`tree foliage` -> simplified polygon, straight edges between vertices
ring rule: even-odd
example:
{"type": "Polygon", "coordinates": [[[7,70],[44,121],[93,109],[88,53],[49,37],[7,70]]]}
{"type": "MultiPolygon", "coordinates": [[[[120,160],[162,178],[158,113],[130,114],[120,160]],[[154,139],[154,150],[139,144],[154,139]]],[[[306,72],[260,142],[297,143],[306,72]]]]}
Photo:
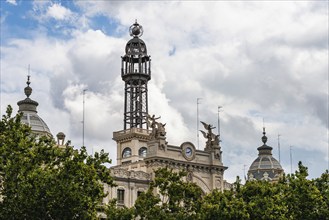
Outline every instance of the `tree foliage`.
{"type": "Polygon", "coordinates": [[[233,219],[237,220],[244,219],[250,219],[250,216],[247,210],[247,206],[245,202],[240,198],[235,196],[234,190],[227,190],[223,192],[218,190],[214,190],[203,198],[202,206],[200,211],[201,215],[201,219],[205,219],[209,220],[216,219],[220,220],[233,219]]]}
{"type": "MultiPolygon", "coordinates": [[[[110,162],[107,154],[102,151],[92,156],[88,155],[84,146],[78,151],[69,146],[64,149],[56,148],[54,141],[46,137],[37,137],[32,134],[29,127],[20,123],[20,115],[11,118],[12,110],[10,106],[0,122],[0,219],[96,219],[98,208],[105,196],[104,192],[103,183],[113,186],[113,180],[108,169],[103,164],[110,162]]],[[[329,174],[328,170],[318,178],[311,180],[307,178],[308,174],[307,168],[300,161],[298,170],[294,174],[283,176],[277,183],[271,183],[264,181],[248,181],[242,186],[238,177],[232,189],[223,191],[215,190],[204,196],[202,190],[194,183],[186,180],[186,171],[175,172],[168,168],[161,168],[155,171],[155,178],[151,182],[148,190],[140,195],[132,208],[117,207],[115,199],[111,201],[104,211],[108,218],[114,220],[142,219],[149,220],[200,219],[204,220],[221,219],[229,220],[246,219],[329,219],[329,174]]]]}
{"type": "Polygon", "coordinates": [[[102,182],[113,186],[113,181],[108,170],[103,163],[110,163],[108,155],[102,151],[92,156],[88,155],[85,146],[78,150],[74,150],[73,147],[68,146],[64,149],[58,148],[53,140],[44,136],[36,136],[32,133],[30,128],[20,122],[21,115],[12,118],[12,109],[9,105],[7,109],[7,113],[2,119],[0,123],[0,168],[1,188],[0,193],[2,198],[0,202],[0,219],[89,219],[96,218],[97,214],[97,208],[101,203],[105,195],[102,182]]]}
{"type": "MultiPolygon", "coordinates": [[[[224,191],[214,190],[206,195],[202,195],[201,189],[193,183],[184,181],[187,172],[174,172],[170,169],[164,168],[155,171],[155,179],[151,182],[149,190],[139,196],[134,206],[130,208],[119,209],[112,205],[111,212],[118,214],[115,216],[127,216],[127,212],[131,219],[137,218],[150,220],[171,219],[188,219],[215,220],[266,219],[329,219],[329,174],[327,170],[320,178],[312,180],[307,179],[308,174],[306,167],[299,163],[299,168],[295,174],[284,176],[279,182],[273,183],[262,181],[247,181],[245,185],[241,185],[239,177],[233,185],[233,189],[224,191]]],[[[128,218],[114,218],[112,214],[108,219],[130,219],[128,218]]]]}
{"type": "Polygon", "coordinates": [[[165,168],[161,168],[155,171],[155,179],[151,182],[150,187],[147,192],[141,195],[137,200],[135,205],[136,215],[143,219],[196,219],[201,205],[202,191],[195,183],[183,181],[187,173],[183,171],[175,172],[171,169],[165,168]]]}
{"type": "Polygon", "coordinates": [[[308,174],[307,167],[303,166],[301,162],[298,163],[299,169],[295,174],[288,176],[287,180],[288,181],[284,182],[286,187],[284,191],[285,199],[289,212],[287,215],[288,218],[295,219],[329,219],[328,210],[329,209],[328,202],[328,196],[329,182],[327,177],[324,173],[321,178],[314,180],[308,180],[307,178],[308,174]]]}
{"type": "Polygon", "coordinates": [[[175,172],[171,169],[167,168],[161,168],[155,171],[155,178],[150,184],[149,189],[145,192],[141,193],[136,200],[135,205],[131,208],[116,208],[112,203],[108,206],[107,213],[108,219],[123,220],[122,216],[129,216],[134,219],[171,220],[181,219],[184,220],[191,220],[198,219],[199,213],[198,213],[201,207],[202,195],[202,190],[195,183],[184,181],[187,173],[184,171],[175,172]]]}
{"type": "Polygon", "coordinates": [[[329,176],[327,171],[319,178],[312,180],[307,179],[307,168],[299,161],[299,169],[292,175],[284,176],[278,183],[272,183],[265,181],[247,181],[245,185],[241,185],[238,179],[232,190],[222,192],[214,191],[204,197],[201,211],[202,215],[201,219],[329,219],[329,176]]]}
{"type": "Polygon", "coordinates": [[[115,220],[129,220],[133,219],[134,213],[134,209],[125,207],[117,208],[117,203],[116,199],[112,199],[114,200],[110,200],[105,212],[108,219],[115,220]]]}

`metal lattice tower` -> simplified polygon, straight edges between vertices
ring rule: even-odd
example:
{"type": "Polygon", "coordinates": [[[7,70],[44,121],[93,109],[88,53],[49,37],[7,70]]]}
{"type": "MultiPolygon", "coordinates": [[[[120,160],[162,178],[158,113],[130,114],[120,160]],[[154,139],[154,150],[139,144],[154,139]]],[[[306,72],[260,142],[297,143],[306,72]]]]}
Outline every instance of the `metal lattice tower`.
{"type": "Polygon", "coordinates": [[[148,114],[148,98],[147,91],[148,93],[147,84],[151,77],[151,61],[150,56],[147,55],[147,50],[144,41],[139,38],[143,33],[143,27],[136,22],[129,29],[130,34],[133,38],[126,43],[125,54],[122,58],[122,62],[121,73],[122,79],[125,83],[124,116],[124,129],[133,128],[133,127],[142,128],[148,128],[146,121],[146,117],[148,114]]]}

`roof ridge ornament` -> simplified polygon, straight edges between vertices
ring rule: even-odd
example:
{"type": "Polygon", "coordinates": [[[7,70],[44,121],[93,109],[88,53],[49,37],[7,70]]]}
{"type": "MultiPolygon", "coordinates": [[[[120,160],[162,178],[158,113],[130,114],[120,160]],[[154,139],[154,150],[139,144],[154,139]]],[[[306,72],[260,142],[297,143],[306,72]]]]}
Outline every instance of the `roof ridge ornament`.
{"type": "Polygon", "coordinates": [[[263,127],[263,134],[262,141],[264,144],[265,145],[266,145],[267,139],[265,129],[265,127],[263,127]]]}
{"type": "Polygon", "coordinates": [[[129,30],[130,36],[137,37],[141,37],[143,34],[143,27],[137,23],[137,19],[136,19],[134,24],[130,26],[129,30]]]}
{"type": "Polygon", "coordinates": [[[31,78],[30,73],[30,66],[29,64],[28,68],[27,83],[26,81],[27,87],[24,88],[24,92],[28,99],[29,97],[30,96],[32,92],[32,88],[30,86],[31,82],[30,81],[30,76],[31,78]]]}
{"type": "Polygon", "coordinates": [[[17,102],[19,108],[18,112],[31,111],[37,113],[37,110],[38,102],[35,101],[30,98],[29,98],[32,93],[32,89],[30,86],[31,83],[30,78],[31,77],[30,72],[30,64],[28,67],[28,72],[26,84],[28,85],[24,88],[24,92],[26,96],[26,98],[25,99],[17,102]]]}

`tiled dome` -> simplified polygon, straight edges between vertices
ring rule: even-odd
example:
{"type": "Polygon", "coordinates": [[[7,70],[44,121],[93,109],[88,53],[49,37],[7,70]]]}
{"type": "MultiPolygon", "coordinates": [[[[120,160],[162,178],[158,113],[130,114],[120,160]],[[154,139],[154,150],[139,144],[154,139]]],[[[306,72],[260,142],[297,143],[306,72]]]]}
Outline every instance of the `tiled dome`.
{"type": "Polygon", "coordinates": [[[37,111],[38,102],[35,101],[29,98],[32,92],[32,88],[28,85],[30,85],[30,79],[29,81],[30,76],[28,76],[27,86],[24,90],[25,94],[27,98],[18,102],[19,109],[18,112],[22,112],[23,114],[21,121],[21,122],[30,126],[32,131],[36,134],[45,135],[52,137],[52,135],[49,128],[45,122],[38,116],[37,111]]]}
{"type": "Polygon", "coordinates": [[[280,177],[283,172],[283,170],[280,164],[272,155],[272,147],[266,145],[267,139],[265,135],[265,128],[264,130],[262,140],[264,144],[256,149],[260,152],[259,153],[258,156],[251,165],[248,172],[248,179],[251,180],[255,179],[260,180],[270,180],[268,181],[276,180],[280,177]]]}

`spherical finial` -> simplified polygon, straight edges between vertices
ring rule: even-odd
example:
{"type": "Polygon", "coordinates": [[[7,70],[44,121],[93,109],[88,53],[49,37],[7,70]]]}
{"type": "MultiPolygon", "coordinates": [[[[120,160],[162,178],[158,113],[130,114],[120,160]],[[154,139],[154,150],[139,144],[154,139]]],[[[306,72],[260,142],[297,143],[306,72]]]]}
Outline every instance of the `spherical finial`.
{"type": "Polygon", "coordinates": [[[24,88],[24,92],[27,97],[29,97],[30,96],[32,92],[32,88],[29,86],[31,82],[30,81],[30,75],[26,76],[28,77],[28,79],[26,83],[27,83],[27,87],[24,88]]]}
{"type": "Polygon", "coordinates": [[[134,37],[138,37],[142,36],[143,32],[143,27],[137,23],[137,19],[134,24],[130,26],[129,31],[130,35],[134,37]]]}
{"type": "Polygon", "coordinates": [[[265,134],[266,136],[265,127],[263,127],[263,134],[262,141],[264,144],[265,145],[267,141],[267,136],[266,138],[265,134]]]}

